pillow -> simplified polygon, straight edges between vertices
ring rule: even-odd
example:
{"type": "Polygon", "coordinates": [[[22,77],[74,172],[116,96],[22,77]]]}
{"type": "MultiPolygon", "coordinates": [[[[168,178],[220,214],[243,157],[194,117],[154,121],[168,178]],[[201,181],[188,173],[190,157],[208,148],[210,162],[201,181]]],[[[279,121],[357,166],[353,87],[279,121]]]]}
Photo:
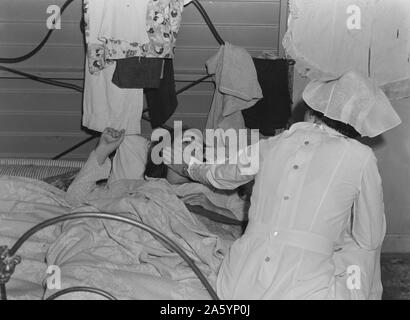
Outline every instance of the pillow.
{"type": "Polygon", "coordinates": [[[131,136],[126,136],[120,147],[115,155],[113,163],[113,168],[109,179],[110,183],[118,180],[125,179],[132,179],[139,180],[144,178],[144,174],[146,165],[148,152],[150,143],[147,139],[139,135],[129,135],[131,136]]]}

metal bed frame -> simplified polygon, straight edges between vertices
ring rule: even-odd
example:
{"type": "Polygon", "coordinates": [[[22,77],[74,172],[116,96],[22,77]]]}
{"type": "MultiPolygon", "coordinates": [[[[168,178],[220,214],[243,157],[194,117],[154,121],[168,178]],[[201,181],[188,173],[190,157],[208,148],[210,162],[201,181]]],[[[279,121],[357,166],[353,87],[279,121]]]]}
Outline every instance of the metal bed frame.
{"type": "MultiPolygon", "coordinates": [[[[21,257],[16,254],[19,249],[30,237],[47,227],[70,220],[83,219],[87,218],[111,220],[125,223],[141,229],[148,232],[163,243],[169,247],[184,259],[197,276],[208,292],[213,300],[218,300],[218,296],[203,274],[196,265],[194,261],[181,249],[179,245],[157,230],[141,222],[126,216],[126,214],[116,214],[97,212],[81,212],[79,213],[74,213],[61,216],[47,220],[33,227],[23,234],[9,250],[6,246],[0,247],[0,280],[1,300],[7,300],[6,285],[15,271],[15,267],[21,262],[21,257]]],[[[86,291],[96,293],[111,299],[116,299],[110,294],[97,288],[81,287],[73,287],[56,293],[47,299],[54,299],[64,294],[73,292],[86,291]]]]}
{"type": "MultiPolygon", "coordinates": [[[[45,228],[60,223],[71,220],[88,218],[109,220],[122,222],[143,230],[149,233],[177,253],[180,257],[184,259],[197,276],[208,292],[212,299],[218,300],[218,296],[203,274],[196,265],[194,261],[181,249],[179,245],[157,230],[141,222],[121,214],[116,214],[97,212],[83,212],[79,213],[74,213],[47,220],[35,226],[22,235],[10,249],[6,246],[0,246],[0,294],[1,300],[7,300],[7,296],[6,285],[13,274],[17,265],[21,262],[21,257],[16,254],[19,249],[32,235],[45,228]]],[[[80,92],[83,92],[83,88],[79,86],[72,84],[38,76],[0,65],[0,70],[6,71],[23,77],[35,81],[55,86],[62,87],[80,92]]],[[[116,300],[116,298],[106,291],[95,288],[87,287],[74,287],[61,290],[46,299],[52,300],[69,293],[76,292],[90,292],[104,297],[111,300],[116,300]]],[[[22,56],[14,58],[0,58],[0,63],[7,64],[15,64],[29,59],[39,52],[47,42],[54,30],[53,29],[48,31],[43,40],[30,52],[22,56]]],[[[192,2],[202,16],[219,45],[223,45],[224,41],[219,34],[204,8],[198,0],[193,0],[192,2]]],[[[81,146],[98,137],[98,135],[93,135],[75,145],[54,157],[53,160],[57,160],[81,146]]],[[[212,77],[212,75],[206,75],[176,91],[178,95],[206,80],[212,77]]],[[[75,0],[66,0],[61,9],[61,16],[67,8],[75,0]]],[[[147,110],[143,111],[142,119],[149,121],[147,110]]],[[[288,60],[290,66],[294,65],[294,60],[288,60]]],[[[166,130],[172,130],[169,126],[163,125],[166,130]]],[[[83,32],[84,24],[82,19],[81,28],[83,32]]]]}

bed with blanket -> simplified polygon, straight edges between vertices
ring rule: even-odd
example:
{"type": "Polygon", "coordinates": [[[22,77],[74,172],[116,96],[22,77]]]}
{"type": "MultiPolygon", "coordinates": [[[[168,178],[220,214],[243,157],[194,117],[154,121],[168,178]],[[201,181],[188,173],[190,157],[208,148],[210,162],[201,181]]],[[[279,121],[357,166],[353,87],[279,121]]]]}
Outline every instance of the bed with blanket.
{"type": "MultiPolygon", "coordinates": [[[[18,255],[23,258],[7,285],[8,299],[44,299],[63,289],[75,286],[102,288],[118,299],[210,299],[210,295],[184,259],[148,232],[120,222],[100,219],[77,219],[50,226],[33,235],[20,249],[18,255]],[[56,282],[55,266],[61,277],[61,286],[56,282]]],[[[207,192],[206,187],[195,183],[175,187],[162,178],[142,182],[137,193],[126,197],[96,200],[86,205],[73,208],[65,199],[65,192],[84,163],[80,161],[4,159],[0,161],[0,245],[11,247],[25,231],[48,219],[79,212],[101,212],[127,216],[156,229],[173,241],[192,259],[210,284],[215,289],[218,270],[233,241],[241,235],[242,226],[238,224],[228,224],[188,209],[180,198],[190,192],[207,192]]],[[[65,295],[64,299],[98,299],[102,297],[92,293],[78,292],[65,295]]]]}

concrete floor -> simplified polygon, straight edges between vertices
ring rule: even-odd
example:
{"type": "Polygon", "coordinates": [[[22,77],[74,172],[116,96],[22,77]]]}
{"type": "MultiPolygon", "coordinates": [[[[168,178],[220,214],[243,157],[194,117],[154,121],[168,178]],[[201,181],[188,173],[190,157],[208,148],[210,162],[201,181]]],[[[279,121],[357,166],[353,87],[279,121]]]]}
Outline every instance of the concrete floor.
{"type": "Polygon", "coordinates": [[[386,253],[382,254],[381,263],[382,276],[383,288],[384,286],[383,299],[386,300],[410,300],[410,253],[386,253]]]}

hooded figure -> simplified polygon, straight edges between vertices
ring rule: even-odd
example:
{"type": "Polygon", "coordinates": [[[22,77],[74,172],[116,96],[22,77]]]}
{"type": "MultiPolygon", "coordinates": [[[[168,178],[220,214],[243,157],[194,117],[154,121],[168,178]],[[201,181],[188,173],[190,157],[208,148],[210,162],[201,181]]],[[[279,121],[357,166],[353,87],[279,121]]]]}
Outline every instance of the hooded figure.
{"type": "MultiPolygon", "coordinates": [[[[259,142],[259,171],[251,172],[242,170],[252,159],[249,152],[240,152],[236,164],[192,164],[186,169],[191,178],[221,189],[233,189],[255,178],[249,213],[249,223],[243,236],[233,244],[220,269],[217,284],[217,294],[224,299],[380,299],[382,291],[380,271],[380,251],[386,228],[381,180],[372,149],[351,138],[358,134],[372,137],[398,125],[400,120],[382,91],[375,86],[371,80],[351,71],[337,80],[329,82],[313,82],[308,85],[304,93],[305,102],[311,107],[303,122],[297,123],[280,135],[259,142]]],[[[181,172],[187,168],[180,167],[181,172]]]]}

